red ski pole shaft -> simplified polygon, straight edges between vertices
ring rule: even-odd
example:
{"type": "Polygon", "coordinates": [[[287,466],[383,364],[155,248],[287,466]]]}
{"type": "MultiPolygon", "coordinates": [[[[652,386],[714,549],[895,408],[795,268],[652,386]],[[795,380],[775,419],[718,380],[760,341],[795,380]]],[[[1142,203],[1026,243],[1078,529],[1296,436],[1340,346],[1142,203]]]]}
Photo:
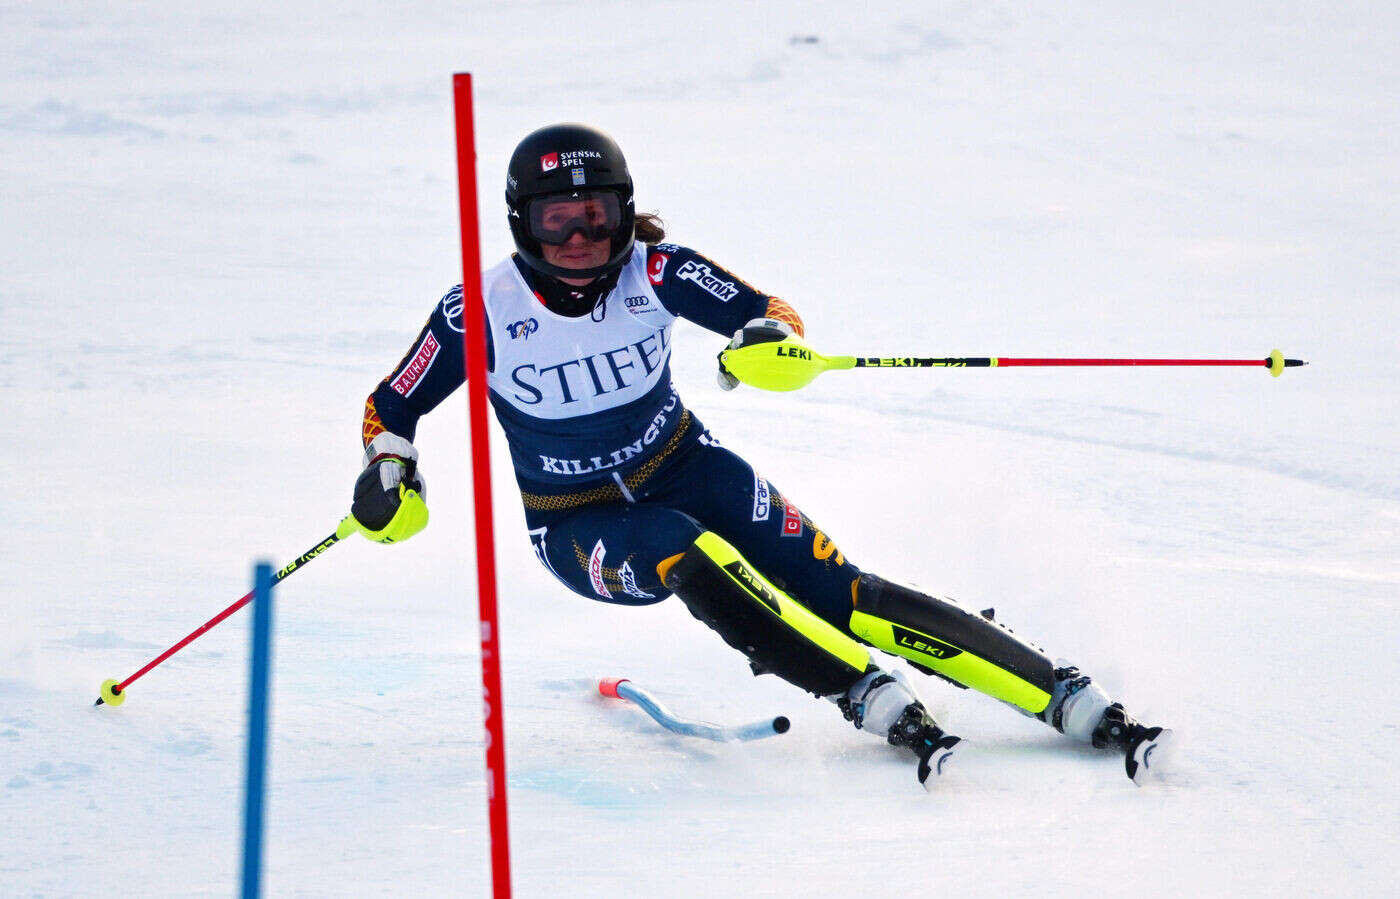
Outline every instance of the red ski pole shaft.
{"type": "MultiPolygon", "coordinates": [[[[880,368],[923,367],[1030,367],[1124,366],[1235,366],[1264,367],[1276,376],[1285,368],[1306,365],[1306,361],[1283,357],[1280,351],[1274,350],[1268,357],[1251,359],[1115,358],[1076,358],[1054,357],[1027,358],[1005,357],[855,357],[844,365],[837,364],[831,367],[880,368]]],[[[852,357],[831,357],[835,360],[852,357]]]]}
{"type": "Polygon", "coordinates": [[[1100,358],[1016,358],[998,357],[994,364],[1000,367],[1015,366],[1262,366],[1268,367],[1269,359],[1176,359],[1156,358],[1134,359],[1100,358]]]}
{"type": "MultiPolygon", "coordinates": [[[[122,681],[108,681],[103,684],[100,696],[94,705],[119,704],[124,691],[133,683],[250,602],[255,592],[249,592],[122,681]]],[[[353,532],[352,519],[347,516],[338,527],[337,531],[284,567],[275,574],[273,584],[278,583],[349,534],[353,532]]]]}

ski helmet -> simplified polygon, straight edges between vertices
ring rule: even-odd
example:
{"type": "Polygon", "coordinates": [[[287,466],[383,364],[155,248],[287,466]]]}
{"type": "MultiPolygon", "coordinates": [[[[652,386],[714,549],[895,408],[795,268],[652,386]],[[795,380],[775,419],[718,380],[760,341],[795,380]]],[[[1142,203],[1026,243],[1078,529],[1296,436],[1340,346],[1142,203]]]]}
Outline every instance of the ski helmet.
{"type": "Polygon", "coordinates": [[[635,218],[632,182],[622,152],[607,134],[586,125],[570,123],[543,127],[526,136],[515,149],[509,163],[505,196],[508,207],[508,221],[520,258],[534,270],[557,277],[595,278],[618,270],[629,260],[633,247],[635,218]],[[545,261],[541,243],[563,244],[578,230],[589,240],[610,239],[610,254],[606,263],[589,269],[568,269],[545,261]],[[561,224],[544,220],[542,215],[548,201],[588,201],[588,215],[561,224]]]}

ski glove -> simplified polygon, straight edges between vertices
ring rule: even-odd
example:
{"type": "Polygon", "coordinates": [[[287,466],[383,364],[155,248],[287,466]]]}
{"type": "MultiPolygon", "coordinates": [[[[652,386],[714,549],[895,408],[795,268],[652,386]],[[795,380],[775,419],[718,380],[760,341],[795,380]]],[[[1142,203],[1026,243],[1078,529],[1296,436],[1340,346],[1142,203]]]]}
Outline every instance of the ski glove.
{"type": "Polygon", "coordinates": [[[365,449],[365,468],[355,483],[351,514],[358,530],[369,539],[383,543],[401,542],[420,532],[428,524],[428,512],[425,502],[426,493],[424,480],[417,468],[418,452],[408,440],[389,432],[382,432],[365,449]]]}
{"type": "MultiPolygon", "coordinates": [[[[759,318],[749,321],[736,333],[725,349],[731,350],[757,344],[780,341],[792,336],[795,330],[788,324],[775,319],[759,318]]],[[[729,391],[741,384],[740,380],[726,369],[721,358],[718,370],[718,384],[724,390],[729,391]]]]}

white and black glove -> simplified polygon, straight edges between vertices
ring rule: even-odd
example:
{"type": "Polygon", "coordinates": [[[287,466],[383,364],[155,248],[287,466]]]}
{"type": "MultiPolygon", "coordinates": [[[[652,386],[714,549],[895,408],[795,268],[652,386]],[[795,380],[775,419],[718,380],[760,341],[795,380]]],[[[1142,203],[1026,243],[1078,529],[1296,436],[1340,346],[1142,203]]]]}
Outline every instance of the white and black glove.
{"type": "MultiPolygon", "coordinates": [[[[736,331],[726,349],[731,350],[757,344],[780,341],[793,335],[794,329],[786,323],[778,320],[766,318],[756,318],[746,323],[742,329],[736,331]]],[[[732,390],[740,384],[740,380],[726,369],[721,356],[718,367],[718,382],[720,387],[727,391],[732,390]]]]}
{"type": "Polygon", "coordinates": [[[417,467],[418,452],[410,442],[402,437],[386,431],[375,437],[365,449],[365,467],[355,484],[351,513],[360,530],[367,537],[378,542],[402,542],[422,530],[427,525],[426,492],[424,479],[417,467]]]}

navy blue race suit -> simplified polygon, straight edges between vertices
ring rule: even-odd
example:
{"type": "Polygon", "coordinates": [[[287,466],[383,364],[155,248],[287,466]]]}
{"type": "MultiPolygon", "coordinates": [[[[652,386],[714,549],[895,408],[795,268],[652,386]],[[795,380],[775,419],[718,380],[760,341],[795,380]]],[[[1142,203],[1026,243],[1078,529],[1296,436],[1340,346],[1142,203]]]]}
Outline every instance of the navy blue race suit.
{"type": "MultiPolygon", "coordinates": [[[[532,543],[541,562],[576,594],[604,601],[637,605],[657,602],[670,595],[657,574],[657,564],[684,551],[706,529],[726,539],[775,584],[847,634],[854,584],[862,573],[788,498],[734,453],[722,447],[683,404],[670,381],[668,331],[633,343],[631,348],[558,364],[518,365],[513,379],[496,370],[496,345],[503,337],[519,355],[549,320],[517,312],[518,319],[497,328],[488,348],[488,364],[503,390],[493,383],[490,398],[509,441],[532,543]],[[656,384],[645,395],[623,405],[551,420],[532,417],[530,405],[550,389],[559,408],[604,395],[635,373],[650,375],[656,384]],[[502,391],[515,393],[513,406],[502,391]]],[[[384,429],[412,441],[418,421],[464,382],[460,285],[438,303],[407,355],[378,386],[367,402],[362,435],[366,443],[384,429]]],[[[637,249],[665,315],[683,318],[727,338],[749,321],[791,307],[758,291],[691,249],[665,244],[637,249]]],[[[620,325],[628,311],[646,312],[647,296],[627,296],[621,286],[601,299],[583,327],[603,329],[620,325]]],[[[514,270],[544,306],[537,274],[515,258],[514,270]]]]}

